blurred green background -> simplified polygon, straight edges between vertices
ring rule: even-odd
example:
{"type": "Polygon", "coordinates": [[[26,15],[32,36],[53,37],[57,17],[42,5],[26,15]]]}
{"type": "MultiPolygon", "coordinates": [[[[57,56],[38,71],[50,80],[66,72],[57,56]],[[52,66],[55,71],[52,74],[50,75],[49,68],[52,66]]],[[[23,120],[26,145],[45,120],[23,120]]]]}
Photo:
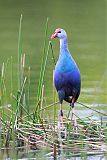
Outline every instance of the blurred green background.
{"type": "MultiPolygon", "coordinates": [[[[79,100],[84,103],[90,104],[107,104],[107,72],[106,39],[106,1],[104,0],[46,0],[0,0],[0,68],[2,67],[2,63],[7,61],[7,59],[13,57],[13,65],[14,69],[13,76],[14,90],[14,94],[16,94],[17,88],[17,63],[18,41],[19,20],[21,14],[23,15],[22,26],[22,47],[23,51],[26,55],[26,72],[30,64],[31,70],[31,101],[32,107],[34,107],[36,100],[38,82],[39,78],[39,74],[43,52],[43,48],[45,31],[45,25],[47,17],[49,17],[48,38],[49,38],[56,28],[60,27],[65,29],[68,35],[69,50],[74,58],[79,67],[81,72],[82,82],[82,87],[81,94],[79,100]]],[[[51,54],[50,53],[47,65],[44,84],[45,86],[45,96],[48,103],[52,102],[52,77],[54,66],[51,54]]],[[[10,63],[8,66],[6,77],[7,98],[7,104],[10,93],[10,63]]],[[[58,59],[59,51],[59,43],[57,39],[52,41],[56,60],[58,59]]],[[[104,110],[103,106],[105,105],[101,105],[104,110]]]]}

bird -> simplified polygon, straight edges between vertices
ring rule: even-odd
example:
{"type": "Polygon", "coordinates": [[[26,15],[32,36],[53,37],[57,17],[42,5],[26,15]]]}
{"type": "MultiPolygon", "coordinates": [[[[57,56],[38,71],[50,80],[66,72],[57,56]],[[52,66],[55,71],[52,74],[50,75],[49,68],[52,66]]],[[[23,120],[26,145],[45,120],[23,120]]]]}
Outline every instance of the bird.
{"type": "Polygon", "coordinates": [[[58,38],[60,42],[60,51],[58,60],[55,66],[54,77],[54,84],[57,91],[60,105],[60,111],[59,115],[62,126],[63,128],[63,113],[62,106],[63,100],[69,103],[70,103],[71,109],[72,107],[72,112],[74,116],[74,126],[76,127],[78,126],[77,121],[75,115],[74,105],[78,98],[80,94],[81,86],[81,78],[80,71],[68,48],[68,43],[67,34],[65,30],[61,28],[57,28],[53,34],[52,33],[51,39],[58,38]]]}

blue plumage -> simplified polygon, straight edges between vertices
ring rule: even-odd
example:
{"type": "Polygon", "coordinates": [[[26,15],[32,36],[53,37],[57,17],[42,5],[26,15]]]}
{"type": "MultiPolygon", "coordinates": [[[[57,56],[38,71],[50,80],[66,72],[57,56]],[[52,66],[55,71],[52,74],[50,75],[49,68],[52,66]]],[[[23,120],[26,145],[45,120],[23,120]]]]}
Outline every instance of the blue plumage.
{"type": "MultiPolygon", "coordinates": [[[[78,97],[80,93],[81,83],[80,73],[79,69],[70,53],[68,47],[67,37],[66,32],[62,29],[58,28],[60,29],[56,29],[56,30],[52,36],[51,38],[55,38],[58,37],[60,41],[60,53],[58,61],[55,68],[54,77],[54,82],[56,89],[58,93],[60,104],[60,115],[63,116],[62,108],[62,104],[63,100],[64,100],[70,103],[74,109],[74,104],[78,97]]],[[[76,121],[75,122],[76,124],[76,121]]]]}
{"type": "Polygon", "coordinates": [[[64,89],[65,93],[65,97],[68,96],[75,96],[75,100],[75,102],[78,97],[80,93],[81,80],[80,77],[80,72],[75,62],[69,52],[69,50],[64,50],[62,51],[64,52],[60,53],[58,61],[55,68],[54,76],[54,80],[55,86],[57,90],[58,91],[62,89],[64,89]],[[75,95],[74,94],[75,91],[75,95]]]}

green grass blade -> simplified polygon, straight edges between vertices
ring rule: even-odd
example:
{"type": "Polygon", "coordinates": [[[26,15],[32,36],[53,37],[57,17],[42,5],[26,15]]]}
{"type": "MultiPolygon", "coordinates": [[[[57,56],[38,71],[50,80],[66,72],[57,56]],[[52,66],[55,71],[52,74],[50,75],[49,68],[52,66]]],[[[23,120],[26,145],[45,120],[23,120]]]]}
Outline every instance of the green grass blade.
{"type": "Polygon", "coordinates": [[[45,38],[44,43],[43,54],[41,68],[40,73],[40,77],[39,81],[38,90],[37,96],[38,100],[39,101],[41,97],[42,86],[43,72],[44,65],[45,61],[46,53],[46,44],[47,38],[48,24],[48,18],[47,18],[45,30],[45,38]]]}
{"type": "MultiPolygon", "coordinates": [[[[50,43],[49,41],[48,46],[47,53],[46,54],[44,62],[44,67],[43,65],[42,72],[41,80],[40,83],[41,81],[41,85],[40,88],[41,86],[40,91],[40,97],[39,97],[41,101],[41,99],[42,89],[44,77],[46,68],[47,61],[49,53],[50,47],[50,43]]],[[[35,113],[39,114],[40,109],[40,105],[38,104],[35,110],[35,113]],[[37,111],[38,109],[38,113],[37,111]]],[[[38,117],[38,116],[37,115],[37,117],[38,117]]]]}
{"type": "Polygon", "coordinates": [[[21,61],[22,47],[21,37],[22,33],[21,34],[22,30],[21,32],[22,28],[22,15],[21,13],[20,19],[19,30],[18,43],[18,91],[20,91],[20,81],[21,73],[20,72],[21,68],[20,67],[21,61]]]}
{"type": "Polygon", "coordinates": [[[30,67],[29,65],[28,72],[28,85],[27,98],[27,106],[28,118],[28,122],[29,120],[30,116],[29,118],[30,108],[30,73],[31,75],[30,71],[30,67]]]}
{"type": "Polygon", "coordinates": [[[20,94],[18,91],[17,94],[17,105],[15,117],[15,123],[17,120],[18,115],[19,111],[19,107],[21,102],[21,100],[23,94],[23,90],[24,90],[27,78],[25,77],[22,87],[20,94]]]}
{"type": "MultiPolygon", "coordinates": [[[[49,42],[47,51],[45,59],[43,68],[42,73],[41,82],[41,86],[42,88],[44,77],[44,76],[46,68],[47,61],[49,53],[50,46],[50,42],[49,42]]],[[[41,90],[42,92],[42,89],[41,90]]],[[[41,94],[40,93],[40,95],[41,95],[41,94]]]]}

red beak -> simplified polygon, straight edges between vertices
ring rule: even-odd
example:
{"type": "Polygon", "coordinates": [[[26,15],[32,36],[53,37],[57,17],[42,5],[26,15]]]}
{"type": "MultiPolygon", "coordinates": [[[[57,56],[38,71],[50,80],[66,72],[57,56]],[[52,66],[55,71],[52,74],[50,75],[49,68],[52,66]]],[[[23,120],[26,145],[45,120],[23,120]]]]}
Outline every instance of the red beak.
{"type": "Polygon", "coordinates": [[[56,38],[58,34],[56,33],[58,32],[54,32],[51,37],[51,39],[52,39],[56,38]]]}

